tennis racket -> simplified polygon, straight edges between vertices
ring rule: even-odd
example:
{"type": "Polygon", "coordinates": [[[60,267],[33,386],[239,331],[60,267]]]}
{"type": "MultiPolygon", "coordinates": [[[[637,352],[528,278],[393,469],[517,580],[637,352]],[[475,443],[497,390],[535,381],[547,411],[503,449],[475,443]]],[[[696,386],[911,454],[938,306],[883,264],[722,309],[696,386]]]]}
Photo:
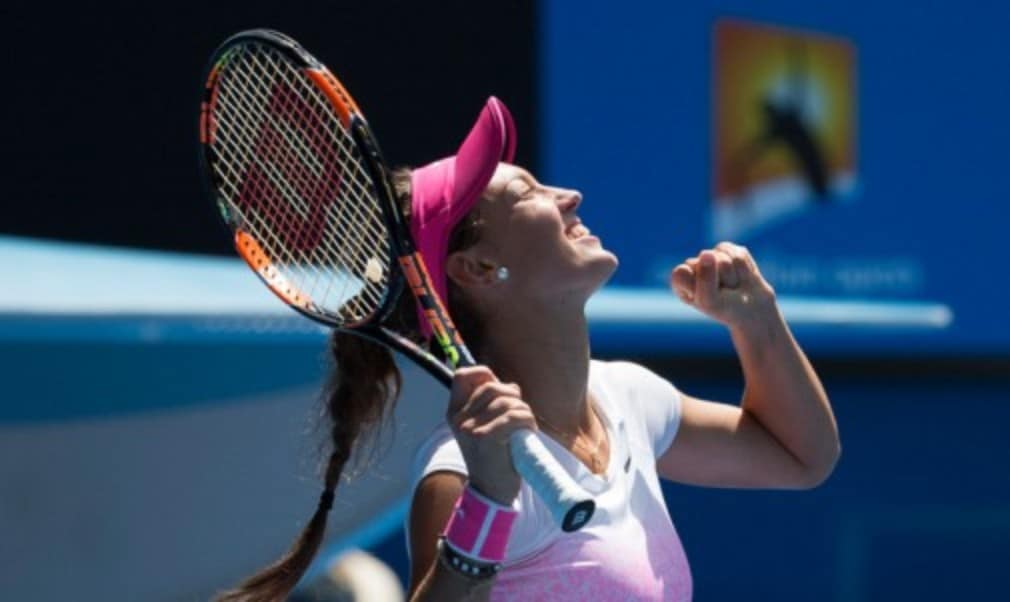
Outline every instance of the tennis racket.
{"type": "MultiPolygon", "coordinates": [[[[200,117],[203,173],[223,219],[233,232],[237,252],[280,299],[308,318],[388,346],[411,359],[448,387],[454,368],[475,364],[434,290],[424,264],[414,246],[392,190],[380,149],[359,107],[332,73],[293,40],[273,30],[250,30],[229,38],[215,51],[208,70],[200,117]],[[384,326],[406,284],[425,309],[436,339],[452,369],[401,334],[384,326]]],[[[510,446],[514,467],[544,501],[563,530],[576,531],[590,520],[596,505],[553,458],[533,432],[525,428],[512,434],[510,446]]]]}

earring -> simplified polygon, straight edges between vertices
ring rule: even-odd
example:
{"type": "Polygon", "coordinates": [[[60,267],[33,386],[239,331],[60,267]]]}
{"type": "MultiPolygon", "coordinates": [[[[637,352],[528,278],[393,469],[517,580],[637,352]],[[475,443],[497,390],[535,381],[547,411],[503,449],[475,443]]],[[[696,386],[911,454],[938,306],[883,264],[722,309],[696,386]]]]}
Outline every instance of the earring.
{"type": "Polygon", "coordinates": [[[509,271],[507,267],[501,265],[496,271],[496,276],[499,281],[503,282],[508,279],[509,275],[509,271]]]}

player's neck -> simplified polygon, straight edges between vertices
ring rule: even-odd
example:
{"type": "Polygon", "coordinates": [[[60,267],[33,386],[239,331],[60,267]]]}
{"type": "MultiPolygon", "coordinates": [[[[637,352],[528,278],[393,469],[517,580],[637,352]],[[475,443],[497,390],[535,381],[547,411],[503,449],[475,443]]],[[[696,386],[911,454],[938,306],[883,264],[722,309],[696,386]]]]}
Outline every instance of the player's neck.
{"type": "Polygon", "coordinates": [[[485,350],[490,367],[504,381],[518,383],[522,389],[523,399],[531,405],[535,413],[558,429],[571,433],[588,430],[592,422],[592,416],[587,400],[587,389],[590,354],[588,327],[583,308],[557,308],[553,311],[525,308],[515,310],[516,314],[489,321],[493,324],[487,333],[485,350]]]}

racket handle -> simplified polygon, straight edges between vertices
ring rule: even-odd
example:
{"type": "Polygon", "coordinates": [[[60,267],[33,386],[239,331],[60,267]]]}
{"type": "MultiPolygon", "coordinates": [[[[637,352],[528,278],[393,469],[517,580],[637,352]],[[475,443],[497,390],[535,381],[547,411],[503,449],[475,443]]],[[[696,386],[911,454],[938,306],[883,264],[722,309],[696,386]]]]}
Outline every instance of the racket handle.
{"type": "Polygon", "coordinates": [[[595,510],[595,502],[560,465],[533,431],[528,429],[521,429],[510,435],[510,448],[513,465],[517,471],[548,507],[555,520],[565,532],[576,531],[588,523],[595,510]]]}

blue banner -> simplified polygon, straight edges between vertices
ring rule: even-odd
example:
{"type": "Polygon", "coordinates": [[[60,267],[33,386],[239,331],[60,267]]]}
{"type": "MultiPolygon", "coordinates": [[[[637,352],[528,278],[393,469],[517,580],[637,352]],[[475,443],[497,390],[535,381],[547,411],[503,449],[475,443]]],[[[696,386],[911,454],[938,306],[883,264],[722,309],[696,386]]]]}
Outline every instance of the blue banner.
{"type": "MultiPolygon", "coordinates": [[[[1010,349],[1010,321],[1004,314],[1007,287],[1003,264],[1010,186],[1006,177],[1005,141],[1010,138],[1010,55],[1001,46],[1009,10],[996,4],[966,9],[949,1],[914,7],[857,1],[838,6],[795,2],[624,3],[554,1],[541,5],[541,180],[583,191],[582,219],[622,260],[614,285],[661,288],[673,266],[724,239],[747,245],[781,297],[866,301],[895,306],[926,303],[950,309],[951,320],[942,337],[930,337],[930,352],[1004,353],[1010,349]]],[[[862,349],[876,348],[873,329],[864,331],[862,349]]]]}

